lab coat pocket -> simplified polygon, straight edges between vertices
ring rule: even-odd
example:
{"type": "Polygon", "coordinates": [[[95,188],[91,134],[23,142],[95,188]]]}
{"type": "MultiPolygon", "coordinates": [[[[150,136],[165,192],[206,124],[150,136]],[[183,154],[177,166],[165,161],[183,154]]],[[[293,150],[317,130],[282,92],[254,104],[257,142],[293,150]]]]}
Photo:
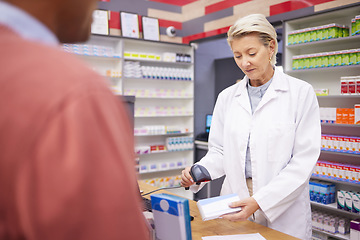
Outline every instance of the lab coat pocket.
{"type": "Polygon", "coordinates": [[[295,124],[285,123],[280,124],[276,124],[269,127],[268,134],[268,160],[271,162],[277,162],[285,164],[289,161],[292,155],[292,151],[294,143],[295,137],[295,124]]]}

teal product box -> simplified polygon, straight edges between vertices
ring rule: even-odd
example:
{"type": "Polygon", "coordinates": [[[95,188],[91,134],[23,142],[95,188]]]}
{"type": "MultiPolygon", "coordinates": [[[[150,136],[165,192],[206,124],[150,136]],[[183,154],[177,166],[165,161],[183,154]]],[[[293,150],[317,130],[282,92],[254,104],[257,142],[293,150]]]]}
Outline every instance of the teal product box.
{"type": "Polygon", "coordinates": [[[347,211],[351,212],[352,211],[353,201],[352,203],[353,195],[354,193],[350,191],[346,192],[345,193],[345,205],[344,210],[347,211]]]}
{"type": "Polygon", "coordinates": [[[163,194],[155,194],[151,195],[151,199],[152,209],[154,217],[155,229],[157,239],[162,240],[166,240],[170,239],[175,240],[192,240],[189,205],[189,200],[184,198],[169,194],[161,193],[163,194]]]}
{"type": "Polygon", "coordinates": [[[360,211],[360,193],[358,192],[354,193],[353,192],[352,201],[352,212],[355,213],[359,213],[360,211]]]}
{"type": "Polygon", "coordinates": [[[340,209],[344,210],[345,208],[345,194],[346,192],[342,190],[338,190],[337,193],[337,208],[340,209]]]}

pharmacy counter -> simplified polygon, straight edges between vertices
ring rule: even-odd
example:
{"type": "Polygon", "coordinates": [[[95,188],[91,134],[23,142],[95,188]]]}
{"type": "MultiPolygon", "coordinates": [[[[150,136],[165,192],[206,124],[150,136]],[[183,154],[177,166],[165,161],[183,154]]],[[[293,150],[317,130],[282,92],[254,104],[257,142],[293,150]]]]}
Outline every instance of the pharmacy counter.
{"type": "MultiPolygon", "coordinates": [[[[225,235],[245,234],[256,233],[260,233],[265,239],[270,240],[299,240],[299,239],[280,232],[272,229],[250,221],[234,222],[229,221],[221,219],[217,219],[208,221],[202,221],[201,217],[199,212],[195,201],[189,200],[190,208],[190,213],[195,219],[191,222],[192,234],[192,240],[202,240],[202,237],[206,236],[225,235]]],[[[156,188],[145,183],[139,180],[139,185],[140,189],[146,193],[156,189],[156,188]]],[[[170,193],[164,190],[161,190],[155,193],[170,193]]],[[[150,198],[149,194],[146,196],[150,198]]]]}

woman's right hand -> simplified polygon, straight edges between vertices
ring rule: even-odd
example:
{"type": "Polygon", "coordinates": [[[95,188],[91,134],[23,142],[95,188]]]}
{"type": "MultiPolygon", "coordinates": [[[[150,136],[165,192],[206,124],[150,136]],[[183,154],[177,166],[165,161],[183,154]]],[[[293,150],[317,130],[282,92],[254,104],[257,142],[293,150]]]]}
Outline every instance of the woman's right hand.
{"type": "Polygon", "coordinates": [[[182,171],[181,180],[181,186],[184,187],[189,187],[194,184],[194,182],[190,174],[190,171],[191,167],[187,167],[182,171]]]}

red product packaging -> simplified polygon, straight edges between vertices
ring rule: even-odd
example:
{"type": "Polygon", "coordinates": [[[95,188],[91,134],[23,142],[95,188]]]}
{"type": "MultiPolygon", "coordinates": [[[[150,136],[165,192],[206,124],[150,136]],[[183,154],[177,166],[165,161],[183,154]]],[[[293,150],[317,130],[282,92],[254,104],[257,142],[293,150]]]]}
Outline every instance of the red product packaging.
{"type": "Polygon", "coordinates": [[[113,11],[109,11],[109,15],[108,13],[109,18],[108,22],[109,28],[109,35],[118,36],[122,35],[121,34],[120,21],[120,13],[118,12],[113,11]]]}
{"type": "Polygon", "coordinates": [[[341,94],[347,94],[349,93],[348,86],[348,80],[341,80],[341,94]]]}
{"type": "Polygon", "coordinates": [[[348,93],[351,94],[355,94],[356,92],[356,84],[355,79],[351,79],[350,81],[349,79],[348,86],[348,93]]]}

